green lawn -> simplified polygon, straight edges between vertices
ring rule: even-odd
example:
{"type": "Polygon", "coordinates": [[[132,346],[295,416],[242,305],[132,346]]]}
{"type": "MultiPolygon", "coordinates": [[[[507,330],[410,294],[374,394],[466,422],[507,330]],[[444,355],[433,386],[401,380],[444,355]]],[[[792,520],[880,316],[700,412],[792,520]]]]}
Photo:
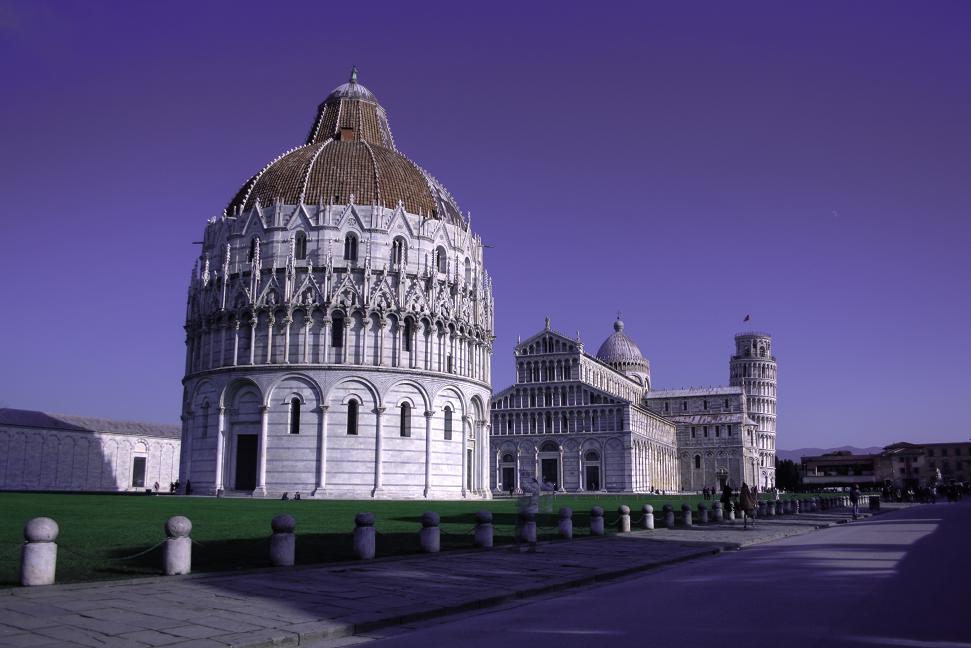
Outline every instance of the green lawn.
{"type": "MultiPolygon", "coordinates": [[[[271,517],[285,511],[297,519],[297,564],[307,564],[352,559],[350,535],[356,512],[369,511],[376,515],[377,556],[418,552],[419,518],[424,511],[436,511],[441,517],[442,549],[471,548],[475,511],[485,508],[493,513],[496,545],[514,542],[517,501],[508,499],[488,501],[345,501],[316,500],[287,501],[233,498],[223,499],[169,496],[75,495],[27,493],[0,493],[0,587],[18,584],[23,524],[32,517],[45,516],[55,519],[60,527],[57,579],[60,583],[160,574],[161,546],[138,558],[128,558],[164,540],[164,522],[172,515],[186,515],[193,522],[193,571],[200,572],[269,566],[268,553],[271,517]]],[[[617,506],[628,504],[636,526],[643,503],[653,504],[656,517],[664,503],[671,503],[680,517],[680,505],[687,501],[695,510],[701,496],[636,496],[629,495],[555,496],[552,513],[546,513],[545,498],[538,521],[540,539],[556,539],[557,510],[564,505],[573,508],[575,536],[589,535],[589,511],[592,506],[603,506],[608,526],[617,519],[617,506]]]]}

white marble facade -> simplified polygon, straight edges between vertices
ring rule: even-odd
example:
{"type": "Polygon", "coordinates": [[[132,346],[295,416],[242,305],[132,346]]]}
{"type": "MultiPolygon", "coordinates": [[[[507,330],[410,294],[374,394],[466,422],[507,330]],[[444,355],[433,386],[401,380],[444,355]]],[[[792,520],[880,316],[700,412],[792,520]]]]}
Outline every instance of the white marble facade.
{"type": "Polygon", "coordinates": [[[0,490],[55,491],[140,491],[152,488],[157,481],[161,490],[167,492],[170,484],[178,478],[180,441],[178,427],[70,416],[22,410],[0,409],[0,490]]]}
{"type": "Polygon", "coordinates": [[[550,329],[549,320],[544,330],[515,346],[516,384],[496,393],[492,403],[491,473],[490,484],[495,492],[521,492],[531,480],[554,483],[558,490],[573,492],[607,491],[614,492],[692,491],[746,483],[764,488],[774,487],[776,366],[769,334],[745,333],[736,335],[736,352],[730,363],[730,386],[663,390],[652,390],[650,366],[619,320],[594,357],[586,353],[578,335],[572,339],[550,329]]]}
{"type": "Polygon", "coordinates": [[[396,150],[384,111],[368,90],[356,82],[356,74],[321,104],[308,143],[275,159],[243,187],[224,215],[208,221],[199,262],[190,284],[187,320],[187,355],[183,415],[182,479],[200,492],[232,491],[275,497],[285,492],[325,498],[456,498],[489,496],[487,450],[493,320],[492,287],[483,262],[483,244],[449,193],[435,179],[396,150]]]}

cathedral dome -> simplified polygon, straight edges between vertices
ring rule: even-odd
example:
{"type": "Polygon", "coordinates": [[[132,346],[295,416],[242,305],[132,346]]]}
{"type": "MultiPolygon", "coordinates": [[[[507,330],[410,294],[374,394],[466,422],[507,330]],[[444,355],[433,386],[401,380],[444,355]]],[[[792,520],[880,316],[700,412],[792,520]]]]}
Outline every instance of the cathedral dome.
{"type": "Polygon", "coordinates": [[[596,357],[604,363],[636,380],[646,387],[650,385],[650,368],[648,360],[644,357],[636,343],[623,333],[624,323],[619,317],[614,324],[614,333],[604,341],[597,352],[596,357]]]}
{"type": "Polygon", "coordinates": [[[456,225],[464,223],[459,206],[445,187],[430,174],[397,150],[389,127],[386,113],[371,91],[357,82],[357,72],[355,68],[349,81],[335,88],[320,105],[306,143],[279,156],[246,182],[229,204],[227,213],[232,214],[248,210],[256,204],[266,205],[281,201],[286,204],[343,204],[376,205],[394,209],[400,203],[408,213],[444,220],[456,225]]]}

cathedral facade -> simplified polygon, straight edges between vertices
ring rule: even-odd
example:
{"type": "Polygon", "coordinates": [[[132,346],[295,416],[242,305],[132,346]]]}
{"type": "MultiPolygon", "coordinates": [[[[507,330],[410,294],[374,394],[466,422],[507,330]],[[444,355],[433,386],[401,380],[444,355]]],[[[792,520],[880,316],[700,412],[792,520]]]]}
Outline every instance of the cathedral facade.
{"type": "Polygon", "coordinates": [[[515,346],[516,383],[493,397],[490,478],[494,492],[518,493],[535,481],[566,492],[622,492],[689,491],[745,484],[774,488],[776,369],[771,337],[762,333],[736,334],[728,386],[653,391],[649,362],[625,332],[620,318],[594,357],[586,353],[578,334],[574,339],[552,330],[548,320],[544,330],[515,346]]]}
{"type": "Polygon", "coordinates": [[[357,82],[356,70],[348,82],[338,87],[319,105],[306,142],[279,155],[243,185],[222,215],[209,220],[188,294],[180,483],[192,482],[193,493],[232,491],[266,497],[288,492],[325,498],[434,498],[489,497],[488,426],[493,320],[492,287],[484,266],[482,242],[442,183],[397,150],[384,109],[369,90],[357,82]]]}

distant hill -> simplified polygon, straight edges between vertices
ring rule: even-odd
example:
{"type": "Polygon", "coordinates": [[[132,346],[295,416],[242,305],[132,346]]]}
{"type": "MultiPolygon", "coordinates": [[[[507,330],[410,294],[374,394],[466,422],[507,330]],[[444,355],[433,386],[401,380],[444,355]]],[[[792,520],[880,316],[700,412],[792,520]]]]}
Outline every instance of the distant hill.
{"type": "Polygon", "coordinates": [[[779,459],[789,459],[799,464],[802,456],[816,456],[831,452],[842,451],[849,451],[854,454],[873,454],[882,451],[883,447],[870,447],[862,448],[851,446],[842,446],[833,448],[820,448],[816,447],[802,448],[790,450],[777,450],[776,454],[779,459]]]}

